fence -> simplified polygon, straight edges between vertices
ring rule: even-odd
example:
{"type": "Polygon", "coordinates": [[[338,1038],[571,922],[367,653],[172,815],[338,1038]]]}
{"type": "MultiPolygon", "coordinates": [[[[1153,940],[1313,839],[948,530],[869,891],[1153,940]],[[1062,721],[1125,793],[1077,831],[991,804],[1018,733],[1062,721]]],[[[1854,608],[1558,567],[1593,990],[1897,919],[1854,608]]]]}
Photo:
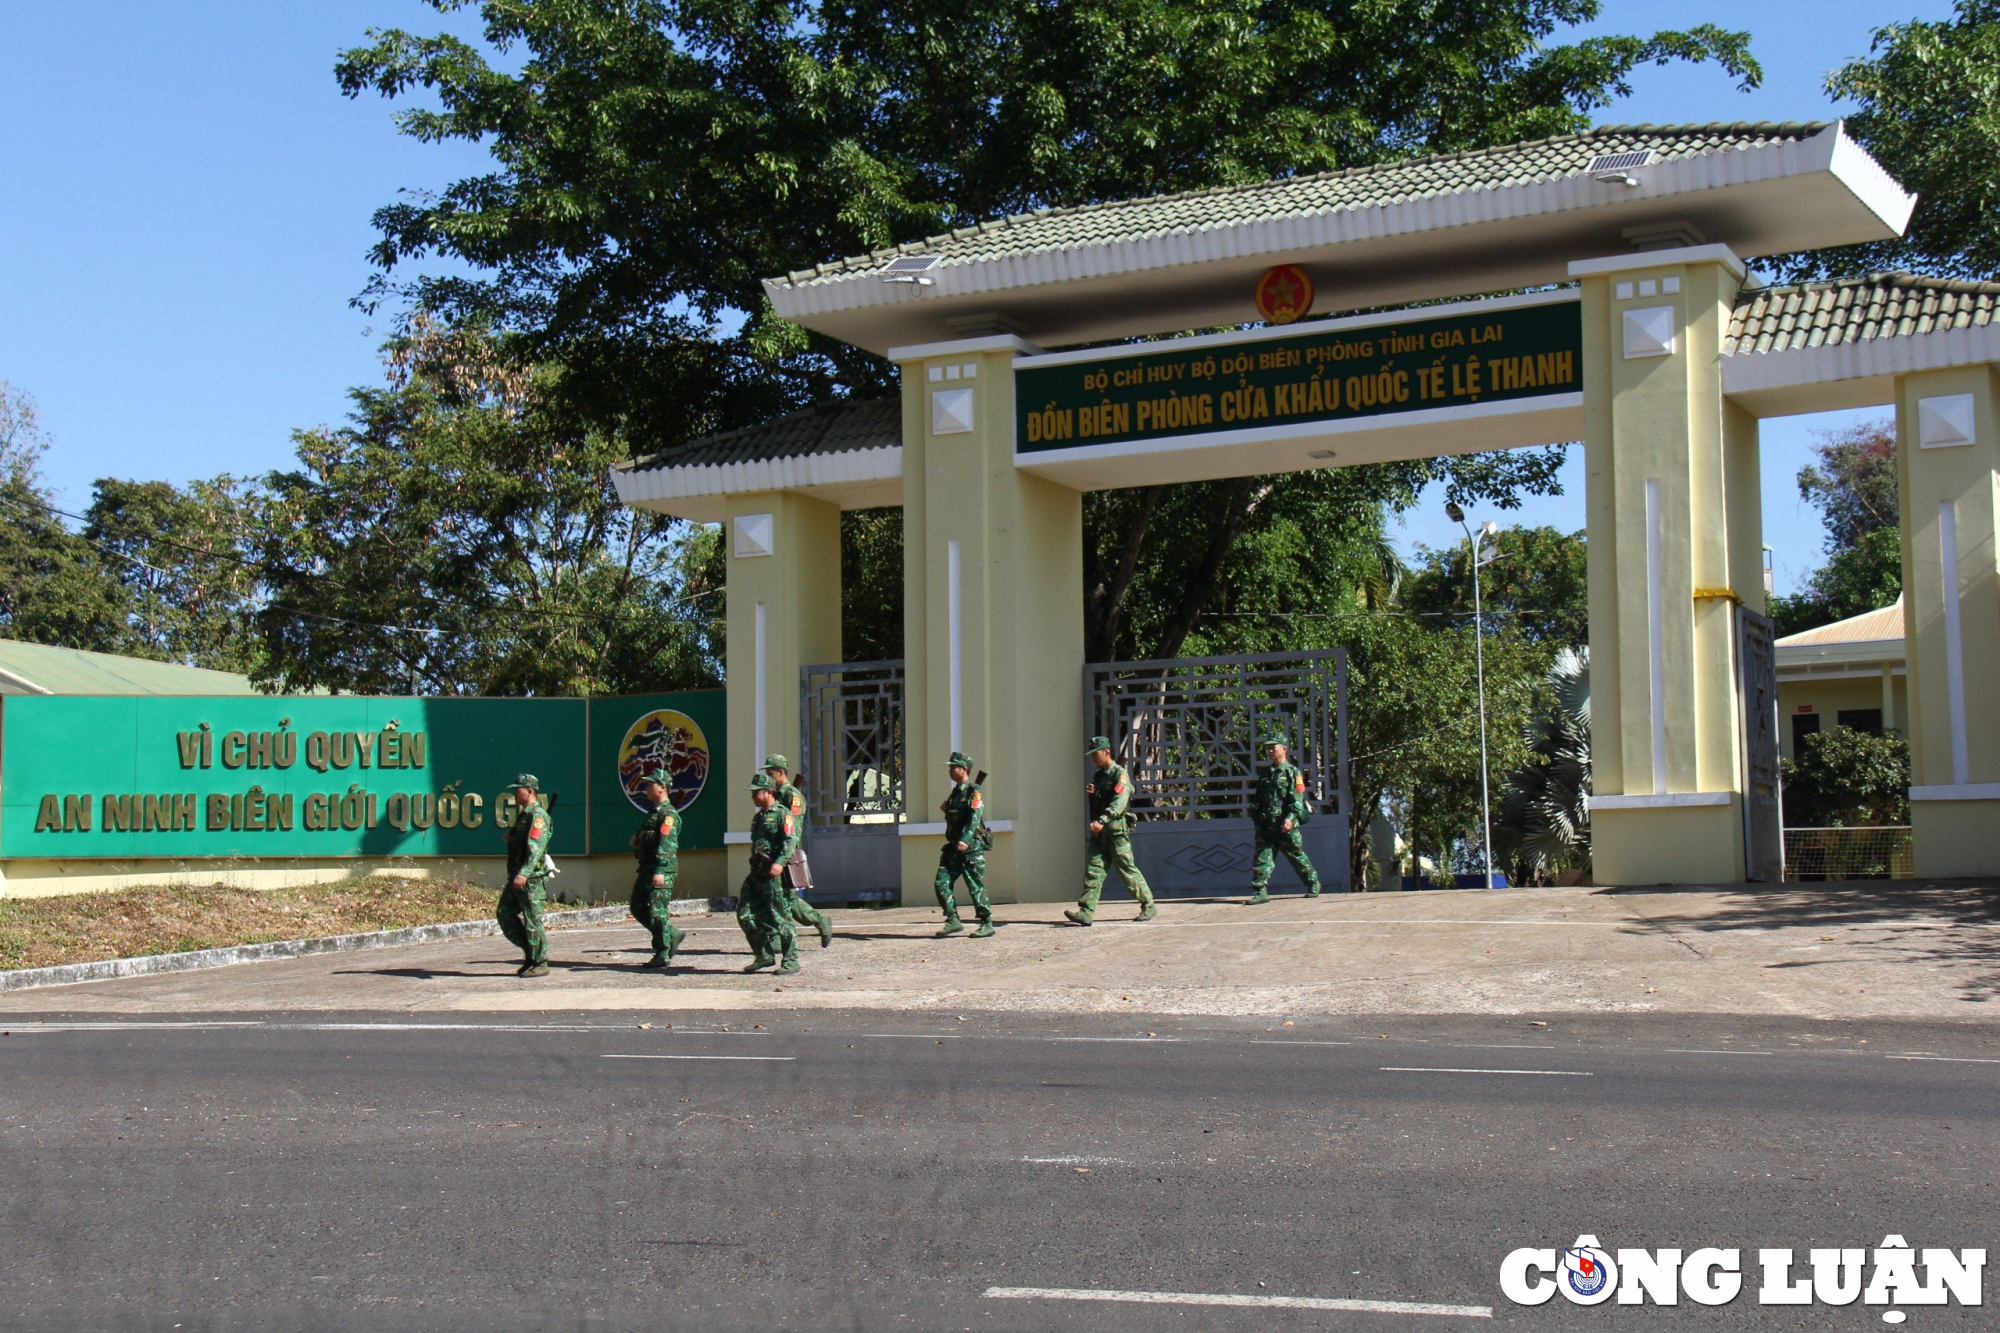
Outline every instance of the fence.
{"type": "Polygon", "coordinates": [[[1831,881],[1861,879],[1908,879],[1914,876],[1911,831],[1907,826],[1790,828],[1784,831],[1786,881],[1831,881]]]}

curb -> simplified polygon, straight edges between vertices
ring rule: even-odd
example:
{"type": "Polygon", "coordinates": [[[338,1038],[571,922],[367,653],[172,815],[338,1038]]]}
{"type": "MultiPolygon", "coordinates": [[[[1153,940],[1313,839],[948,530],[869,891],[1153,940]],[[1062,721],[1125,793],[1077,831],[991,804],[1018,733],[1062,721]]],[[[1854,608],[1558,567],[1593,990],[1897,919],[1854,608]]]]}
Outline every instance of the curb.
{"type": "MultiPolygon", "coordinates": [[[[269,942],[0,972],[0,993],[77,983],[190,971],[253,962],[499,935],[498,924],[491,918],[353,934],[269,942]]],[[[544,926],[550,929],[626,919],[629,908],[619,905],[544,913],[544,926]]],[[[669,909],[672,916],[701,915],[726,910],[715,905],[733,900],[716,899],[675,901],[669,909]]]]}

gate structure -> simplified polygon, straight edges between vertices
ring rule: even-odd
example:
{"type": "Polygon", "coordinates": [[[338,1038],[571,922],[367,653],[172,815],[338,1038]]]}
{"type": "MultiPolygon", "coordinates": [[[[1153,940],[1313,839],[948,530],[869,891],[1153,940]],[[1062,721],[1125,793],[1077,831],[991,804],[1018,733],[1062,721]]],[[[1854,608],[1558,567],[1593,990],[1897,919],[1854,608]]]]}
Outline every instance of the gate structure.
{"type": "Polygon", "coordinates": [[[833,902],[898,900],[902,897],[899,835],[906,814],[904,661],[884,661],[804,666],[801,671],[800,778],[807,802],[805,843],[816,885],[808,899],[833,902]]]}
{"type": "MultiPolygon", "coordinates": [[[[1289,738],[1293,760],[1305,773],[1313,819],[1304,830],[1305,845],[1327,891],[1351,889],[1344,650],[1102,663],[1085,667],[1087,730],[1111,738],[1114,755],[1134,780],[1134,856],[1155,892],[1166,896],[1247,893],[1255,846],[1250,807],[1261,757],[1258,742],[1274,729],[1289,738]]],[[[1293,880],[1293,871],[1280,859],[1274,888],[1293,880]]]]}
{"type": "Polygon", "coordinates": [[[1774,624],[1770,618],[1740,606],[1736,608],[1738,620],[1738,656],[1744,712],[1745,867],[1749,880],[1777,882],[1784,878],[1784,848],[1781,805],[1774,624]]]}

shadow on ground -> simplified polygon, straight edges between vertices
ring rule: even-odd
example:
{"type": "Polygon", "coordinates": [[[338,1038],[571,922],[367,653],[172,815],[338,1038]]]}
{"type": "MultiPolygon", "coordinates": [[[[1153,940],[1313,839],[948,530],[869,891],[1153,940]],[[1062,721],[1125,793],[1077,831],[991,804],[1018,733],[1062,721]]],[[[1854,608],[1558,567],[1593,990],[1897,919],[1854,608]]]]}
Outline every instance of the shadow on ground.
{"type": "Polygon", "coordinates": [[[1840,959],[1802,959],[1764,964],[1771,970],[1803,969],[1874,957],[1951,968],[1962,999],[1983,1003],[2000,997],[2000,887],[1983,881],[1943,880],[1935,881],[1861,881],[1815,884],[1607,888],[1597,894],[1618,899],[1645,922],[1624,928],[1627,934],[1661,929],[1700,953],[1703,937],[1743,931],[1832,931],[1826,942],[1839,942],[1850,952],[1840,959]],[[1701,895],[1701,907],[1683,914],[1663,909],[1663,902],[1640,903],[1640,899],[1670,900],[1678,894],[1701,895]]]}

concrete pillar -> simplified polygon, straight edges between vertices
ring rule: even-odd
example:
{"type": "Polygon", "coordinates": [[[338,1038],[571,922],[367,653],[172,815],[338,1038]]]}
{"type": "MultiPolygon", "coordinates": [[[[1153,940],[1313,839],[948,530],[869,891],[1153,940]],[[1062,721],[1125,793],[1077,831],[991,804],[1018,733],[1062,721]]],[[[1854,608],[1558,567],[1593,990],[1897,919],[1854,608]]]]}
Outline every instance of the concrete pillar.
{"type": "MultiPolygon", "coordinates": [[[[780,750],[797,763],[800,751],[800,671],[804,665],[842,661],[840,511],[835,505],[794,492],[772,491],[729,495],[726,543],[727,614],[728,762],[724,776],[731,785],[728,830],[747,835],[752,807],[744,786],[759,769],[764,753],[780,750]]],[[[747,846],[740,842],[730,846],[730,892],[748,870],[747,846]]]]}
{"type": "Polygon", "coordinates": [[[961,748],[988,772],[986,809],[996,828],[987,879],[995,901],[1059,901],[1080,893],[1082,868],[1083,635],[1081,493],[1015,469],[1012,359],[1034,348],[1009,335],[891,350],[902,370],[904,413],[905,637],[908,668],[906,724],[909,820],[903,841],[904,902],[934,904],[932,888],[943,827],[939,806],[948,791],[947,754],[961,748]]]}
{"type": "Polygon", "coordinates": [[[1593,860],[1596,880],[1609,884],[1735,882],[1745,877],[1742,704],[1735,648],[1735,604],[1763,610],[1757,421],[1721,397],[1720,349],[1745,269],[1724,246],[1701,246],[1579,262],[1570,271],[1581,279],[1593,708],[1593,860]]]}
{"type": "Polygon", "coordinates": [[[2000,382],[1992,365],[1909,374],[1896,385],[1906,641],[1906,727],[1912,758],[1911,806],[1915,871],[1920,878],[1989,875],[2000,869],[2000,735],[2000,676],[1992,668],[2000,659],[2000,552],[1996,552],[1996,471],[2000,471],[2000,382]]]}

